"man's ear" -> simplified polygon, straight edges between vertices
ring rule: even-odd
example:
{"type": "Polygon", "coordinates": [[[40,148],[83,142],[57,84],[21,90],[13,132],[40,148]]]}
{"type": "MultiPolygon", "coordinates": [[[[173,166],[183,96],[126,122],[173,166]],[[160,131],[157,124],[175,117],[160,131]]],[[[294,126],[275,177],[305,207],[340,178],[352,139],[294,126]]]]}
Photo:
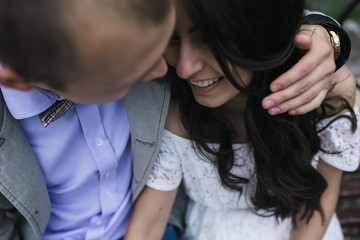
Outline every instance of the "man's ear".
{"type": "Polygon", "coordinates": [[[28,91],[33,89],[37,86],[34,83],[22,77],[9,68],[5,67],[0,67],[0,85],[11,88],[23,91],[28,91]]]}

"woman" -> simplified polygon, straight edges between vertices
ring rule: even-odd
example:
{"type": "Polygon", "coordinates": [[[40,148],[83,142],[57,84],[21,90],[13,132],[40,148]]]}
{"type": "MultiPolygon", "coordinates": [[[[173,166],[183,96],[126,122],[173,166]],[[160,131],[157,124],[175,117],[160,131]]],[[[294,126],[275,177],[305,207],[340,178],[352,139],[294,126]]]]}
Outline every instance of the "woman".
{"type": "MultiPolygon", "coordinates": [[[[359,163],[359,132],[356,128],[358,109],[352,109],[354,102],[354,91],[345,97],[330,96],[320,108],[305,115],[296,117],[287,115],[271,116],[261,107],[261,101],[269,92],[269,86],[273,80],[296,63],[303,53],[293,47],[293,42],[303,18],[304,0],[255,0],[251,1],[177,0],[177,27],[165,55],[168,63],[175,68],[179,79],[174,73],[168,77],[172,81],[173,101],[170,108],[161,150],[145,189],[138,201],[125,239],[157,239],[161,237],[179,184],[183,179],[186,192],[190,198],[186,215],[186,227],[183,239],[342,239],[340,224],[334,214],[342,172],[355,170],[359,163]]],[[[352,75],[344,68],[337,73],[340,88],[353,89],[352,75]]]]}

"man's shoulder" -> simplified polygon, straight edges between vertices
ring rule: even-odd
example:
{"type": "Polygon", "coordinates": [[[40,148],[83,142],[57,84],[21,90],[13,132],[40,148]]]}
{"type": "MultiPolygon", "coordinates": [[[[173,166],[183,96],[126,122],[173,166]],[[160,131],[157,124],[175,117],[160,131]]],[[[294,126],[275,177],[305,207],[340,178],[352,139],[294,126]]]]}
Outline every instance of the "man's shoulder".
{"type": "Polygon", "coordinates": [[[160,78],[152,81],[148,82],[139,83],[132,88],[129,92],[125,98],[127,109],[130,110],[134,107],[136,111],[141,106],[147,109],[151,109],[162,108],[166,107],[166,111],[168,106],[170,98],[170,88],[168,82],[164,78],[160,78]]]}
{"type": "MultiPolygon", "coordinates": [[[[146,96],[157,94],[165,94],[167,90],[168,92],[169,90],[168,83],[165,78],[160,78],[147,82],[141,82],[132,87],[132,89],[131,89],[126,97],[133,96],[136,94],[142,93],[146,96]]],[[[138,97],[142,97],[140,96],[135,96],[138,97]]]]}
{"type": "Polygon", "coordinates": [[[4,122],[5,112],[7,107],[6,106],[5,101],[1,90],[0,92],[0,130],[2,127],[4,122]]]}

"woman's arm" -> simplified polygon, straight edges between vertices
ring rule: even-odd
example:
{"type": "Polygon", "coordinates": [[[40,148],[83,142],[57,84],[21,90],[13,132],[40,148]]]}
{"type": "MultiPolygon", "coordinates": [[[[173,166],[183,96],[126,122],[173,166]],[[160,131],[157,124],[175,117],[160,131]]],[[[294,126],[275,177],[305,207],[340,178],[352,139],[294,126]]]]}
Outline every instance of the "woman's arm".
{"type": "Polygon", "coordinates": [[[152,240],[161,240],[165,230],[167,223],[177,191],[177,189],[170,191],[159,191],[146,186],[136,202],[134,211],[126,234],[124,240],[141,240],[145,239],[152,240]]]}
{"type": "MultiPolygon", "coordinates": [[[[333,86],[331,90],[327,95],[327,97],[338,96],[340,96],[346,99],[352,107],[355,105],[356,95],[356,81],[355,77],[350,69],[345,65],[335,72],[334,76],[334,80],[335,84],[333,86]]],[[[334,102],[334,101],[330,103],[336,107],[338,107],[335,105],[339,102],[334,102]]]]}
{"type": "MultiPolygon", "coordinates": [[[[174,149],[172,147],[175,143],[168,142],[163,138],[161,149],[164,147],[163,151],[161,150],[154,164],[153,171],[155,166],[157,171],[151,173],[154,184],[151,180],[149,186],[146,186],[138,198],[136,202],[133,214],[126,234],[124,240],[141,240],[146,239],[153,240],[162,239],[172,208],[182,176],[182,170],[179,156],[173,154],[177,151],[171,151],[169,152],[165,149],[169,148],[174,149]],[[165,191],[155,190],[154,188],[160,189],[165,191]],[[172,183],[170,185],[168,181],[172,183]]],[[[184,136],[183,128],[180,122],[178,111],[178,105],[171,98],[171,100],[165,125],[165,129],[179,136],[184,136]]]]}
{"type": "Polygon", "coordinates": [[[321,206],[323,210],[324,216],[323,220],[320,213],[316,211],[313,216],[307,224],[305,219],[301,220],[297,217],[297,226],[291,230],[290,240],[321,240],[335,211],[337,203],[339,192],[342,174],[342,170],[335,168],[320,160],[317,169],[327,181],[328,187],[323,194],[321,198],[321,206]]]}
{"type": "MultiPolygon", "coordinates": [[[[321,198],[321,205],[324,215],[324,219],[322,219],[319,212],[315,212],[313,216],[307,224],[306,219],[301,221],[299,217],[297,219],[298,225],[291,230],[291,240],[305,239],[310,240],[316,239],[321,240],[334,213],[336,208],[339,192],[342,174],[343,171],[330,165],[323,161],[320,156],[320,158],[317,169],[327,181],[328,187],[323,194],[321,198]]],[[[334,78],[336,80],[336,84],[329,94],[329,96],[341,96],[349,102],[350,106],[354,106],[356,93],[355,89],[355,77],[347,66],[343,66],[335,73],[334,78]]],[[[336,100],[330,103],[336,108],[340,102],[336,100]]],[[[300,212],[298,216],[301,216],[300,212]]]]}

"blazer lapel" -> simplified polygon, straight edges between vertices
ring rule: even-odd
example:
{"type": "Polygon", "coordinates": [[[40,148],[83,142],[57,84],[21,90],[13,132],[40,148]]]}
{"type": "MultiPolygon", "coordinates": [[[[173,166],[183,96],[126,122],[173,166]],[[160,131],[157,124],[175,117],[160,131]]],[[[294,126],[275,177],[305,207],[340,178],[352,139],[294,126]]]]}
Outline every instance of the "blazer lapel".
{"type": "Polygon", "coordinates": [[[151,170],[152,165],[158,153],[160,145],[170,99],[170,92],[169,87],[165,79],[160,79],[145,83],[141,83],[136,86],[130,91],[125,100],[128,118],[130,123],[132,149],[133,169],[133,179],[132,184],[133,200],[135,200],[143,188],[151,170]]]}
{"type": "Polygon", "coordinates": [[[40,238],[47,224],[50,214],[51,207],[45,183],[39,166],[23,133],[16,120],[10,114],[0,93],[0,168],[0,192],[10,201],[32,226],[36,234],[40,238]]]}

